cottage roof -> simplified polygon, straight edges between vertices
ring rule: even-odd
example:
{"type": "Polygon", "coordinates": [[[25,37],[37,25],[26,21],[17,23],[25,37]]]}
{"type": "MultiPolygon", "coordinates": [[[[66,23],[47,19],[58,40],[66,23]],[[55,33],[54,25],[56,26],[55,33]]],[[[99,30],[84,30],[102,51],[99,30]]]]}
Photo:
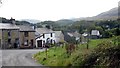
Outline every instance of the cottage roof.
{"type": "Polygon", "coordinates": [[[77,31],[75,32],[68,32],[67,34],[72,37],[80,37],[80,35],[77,31]]]}
{"type": "Polygon", "coordinates": [[[92,30],[91,33],[91,35],[100,35],[100,32],[97,30],[92,30]]]}
{"type": "Polygon", "coordinates": [[[37,28],[34,30],[40,34],[49,33],[54,33],[54,31],[50,29],[44,28],[37,28]]]}
{"type": "Polygon", "coordinates": [[[13,24],[5,23],[0,23],[0,29],[19,29],[19,27],[13,24]]]}
{"type": "Polygon", "coordinates": [[[62,31],[54,31],[55,33],[56,38],[57,37],[61,35],[63,35],[62,31]]]}
{"type": "Polygon", "coordinates": [[[26,31],[35,32],[35,30],[30,26],[18,25],[18,26],[20,29],[20,31],[26,31]]]}
{"type": "Polygon", "coordinates": [[[88,33],[83,33],[82,36],[88,36],[88,33]]]}

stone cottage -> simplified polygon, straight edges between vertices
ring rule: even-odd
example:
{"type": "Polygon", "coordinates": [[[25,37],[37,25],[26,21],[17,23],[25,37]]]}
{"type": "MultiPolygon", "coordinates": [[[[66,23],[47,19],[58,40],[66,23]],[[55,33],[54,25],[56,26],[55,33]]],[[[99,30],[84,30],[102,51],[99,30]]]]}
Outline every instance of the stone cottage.
{"type": "Polygon", "coordinates": [[[20,28],[20,36],[19,34],[20,42],[20,48],[34,48],[35,46],[35,30],[30,26],[19,25],[18,27],[20,28]]]}
{"type": "Polygon", "coordinates": [[[0,24],[0,45],[2,49],[13,48],[19,45],[19,28],[20,27],[16,26],[14,21],[16,20],[12,19],[10,20],[10,24],[4,23],[5,24],[1,23],[0,24]]]}

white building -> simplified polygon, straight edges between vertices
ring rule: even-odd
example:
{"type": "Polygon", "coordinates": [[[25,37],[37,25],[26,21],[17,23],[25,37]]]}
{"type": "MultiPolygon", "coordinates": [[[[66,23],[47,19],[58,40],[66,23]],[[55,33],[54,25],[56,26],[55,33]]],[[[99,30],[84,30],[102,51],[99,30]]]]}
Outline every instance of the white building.
{"type": "Polygon", "coordinates": [[[43,47],[43,45],[47,43],[54,44],[56,40],[55,37],[55,32],[50,29],[44,28],[39,28],[35,29],[36,31],[36,47],[43,47]]]}
{"type": "Polygon", "coordinates": [[[96,39],[100,37],[100,32],[97,30],[92,30],[91,33],[91,38],[96,39]]]}
{"type": "Polygon", "coordinates": [[[99,36],[100,34],[101,33],[97,30],[92,30],[91,33],[91,35],[94,35],[99,36]]]}

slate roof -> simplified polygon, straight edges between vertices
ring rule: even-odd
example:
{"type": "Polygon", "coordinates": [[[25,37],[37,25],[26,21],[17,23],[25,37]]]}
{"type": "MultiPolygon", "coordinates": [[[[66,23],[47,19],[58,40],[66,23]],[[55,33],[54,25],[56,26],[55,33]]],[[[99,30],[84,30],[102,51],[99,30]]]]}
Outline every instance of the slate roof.
{"type": "Polygon", "coordinates": [[[77,31],[75,32],[68,32],[67,34],[72,37],[80,37],[80,35],[77,31]]]}
{"type": "Polygon", "coordinates": [[[35,30],[30,26],[18,25],[18,26],[20,29],[20,31],[24,31],[35,32],[35,30]]]}
{"type": "Polygon", "coordinates": [[[82,36],[88,36],[88,33],[83,33],[82,36]]]}
{"type": "Polygon", "coordinates": [[[0,23],[0,29],[19,29],[19,27],[15,25],[7,23],[0,23]]]}
{"type": "Polygon", "coordinates": [[[59,37],[63,36],[63,35],[62,31],[54,31],[55,33],[55,37],[59,37]]]}
{"type": "Polygon", "coordinates": [[[49,33],[54,33],[54,31],[50,29],[44,28],[36,28],[35,31],[40,34],[49,33]]]}

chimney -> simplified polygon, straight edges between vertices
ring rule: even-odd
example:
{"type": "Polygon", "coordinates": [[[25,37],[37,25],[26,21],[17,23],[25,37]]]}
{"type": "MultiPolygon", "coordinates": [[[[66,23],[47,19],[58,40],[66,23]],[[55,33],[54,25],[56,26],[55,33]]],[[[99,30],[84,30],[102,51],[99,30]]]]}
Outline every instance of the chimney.
{"type": "Polygon", "coordinates": [[[10,20],[11,24],[16,25],[15,23],[15,19],[13,19],[12,16],[10,20]]]}

